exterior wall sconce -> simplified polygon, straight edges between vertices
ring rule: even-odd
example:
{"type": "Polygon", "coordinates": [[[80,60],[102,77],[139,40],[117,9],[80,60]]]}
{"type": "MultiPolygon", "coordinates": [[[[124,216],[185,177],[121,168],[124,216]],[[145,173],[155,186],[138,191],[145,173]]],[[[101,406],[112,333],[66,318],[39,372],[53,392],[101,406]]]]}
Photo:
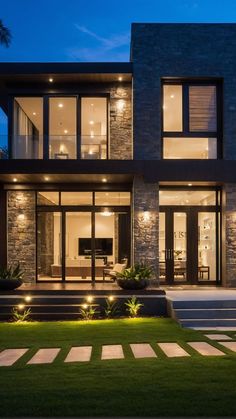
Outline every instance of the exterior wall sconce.
{"type": "Polygon", "coordinates": [[[117,101],[117,105],[115,106],[117,106],[117,110],[121,112],[124,110],[125,106],[125,101],[122,99],[121,99],[117,101]]]}
{"type": "Polygon", "coordinates": [[[150,211],[149,211],[147,206],[145,206],[143,210],[143,213],[144,221],[149,221],[150,219],[150,211]]]}
{"type": "Polygon", "coordinates": [[[18,220],[22,221],[26,218],[25,217],[24,213],[20,213],[18,216],[18,220]]]}

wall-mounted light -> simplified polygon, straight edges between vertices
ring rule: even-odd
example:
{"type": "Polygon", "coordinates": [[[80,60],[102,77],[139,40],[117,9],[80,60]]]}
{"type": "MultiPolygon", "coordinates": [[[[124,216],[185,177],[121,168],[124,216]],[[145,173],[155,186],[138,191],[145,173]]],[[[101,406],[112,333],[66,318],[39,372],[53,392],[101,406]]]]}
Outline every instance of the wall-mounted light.
{"type": "Polygon", "coordinates": [[[45,181],[49,181],[50,180],[48,176],[45,176],[44,179],[45,181]]]}
{"type": "Polygon", "coordinates": [[[102,180],[103,183],[106,183],[107,181],[106,177],[105,179],[104,177],[102,180]]]}
{"type": "Polygon", "coordinates": [[[54,81],[53,78],[49,78],[48,80],[50,83],[54,83],[52,82],[54,81]]]}
{"type": "Polygon", "coordinates": [[[119,80],[121,82],[123,79],[120,75],[118,78],[118,82],[119,80]]]}
{"type": "Polygon", "coordinates": [[[88,303],[92,303],[93,299],[93,296],[88,296],[86,299],[88,303]]]}
{"type": "Polygon", "coordinates": [[[25,219],[25,215],[22,213],[21,212],[18,216],[18,220],[23,221],[25,219]]]}
{"type": "Polygon", "coordinates": [[[13,178],[13,182],[17,182],[17,178],[13,178]]]}
{"type": "Polygon", "coordinates": [[[117,105],[117,110],[121,112],[122,111],[124,110],[125,106],[125,101],[123,99],[119,99],[117,102],[116,107],[117,105]]]}
{"type": "Polygon", "coordinates": [[[32,297],[28,295],[28,296],[25,297],[25,301],[28,302],[30,302],[32,299],[32,297]]]}
{"type": "Polygon", "coordinates": [[[150,217],[150,212],[147,206],[145,205],[143,209],[143,213],[144,221],[149,221],[150,217]]]}

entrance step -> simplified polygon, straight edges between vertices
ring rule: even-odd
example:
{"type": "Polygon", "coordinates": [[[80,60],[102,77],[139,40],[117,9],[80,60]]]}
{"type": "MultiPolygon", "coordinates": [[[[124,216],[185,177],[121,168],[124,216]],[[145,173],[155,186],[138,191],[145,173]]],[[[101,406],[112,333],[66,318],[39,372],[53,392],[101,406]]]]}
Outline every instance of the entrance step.
{"type": "Polygon", "coordinates": [[[182,300],[175,301],[171,299],[167,299],[167,306],[169,315],[180,323],[184,327],[191,328],[195,328],[236,327],[236,300],[200,300],[190,301],[182,300]]]}

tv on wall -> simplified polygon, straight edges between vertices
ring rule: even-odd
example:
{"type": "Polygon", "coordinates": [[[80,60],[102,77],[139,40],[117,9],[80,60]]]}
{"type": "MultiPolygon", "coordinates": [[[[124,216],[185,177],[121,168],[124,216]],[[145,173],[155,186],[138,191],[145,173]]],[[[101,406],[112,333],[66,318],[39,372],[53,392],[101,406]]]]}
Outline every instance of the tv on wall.
{"type": "MultiPolygon", "coordinates": [[[[96,238],[95,241],[95,252],[98,256],[99,255],[109,256],[113,254],[113,239],[111,238],[96,238]]],[[[78,241],[78,252],[79,256],[82,256],[91,255],[92,250],[91,249],[91,239],[89,238],[79,238],[78,241]]]]}

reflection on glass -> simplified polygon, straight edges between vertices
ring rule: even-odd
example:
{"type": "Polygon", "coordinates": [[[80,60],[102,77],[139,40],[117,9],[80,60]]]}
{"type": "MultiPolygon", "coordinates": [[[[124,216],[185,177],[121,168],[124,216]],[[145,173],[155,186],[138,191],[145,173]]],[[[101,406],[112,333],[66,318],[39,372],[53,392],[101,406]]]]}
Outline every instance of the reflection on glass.
{"type": "Polygon", "coordinates": [[[72,192],[61,192],[61,205],[92,205],[92,192],[76,192],[70,191],[72,192]]]}
{"type": "Polygon", "coordinates": [[[186,213],[174,213],[174,253],[174,277],[175,281],[186,281],[187,277],[186,273],[187,249],[187,223],[186,225],[187,218],[186,213]]]}
{"type": "Polygon", "coordinates": [[[215,132],[217,128],[216,95],[216,86],[189,86],[189,123],[190,131],[201,132],[215,132]]]}
{"type": "Polygon", "coordinates": [[[216,214],[208,212],[203,212],[198,214],[198,281],[209,280],[216,281],[216,214]]]}
{"type": "Polygon", "coordinates": [[[67,281],[74,280],[91,280],[92,276],[91,268],[92,260],[91,224],[91,212],[66,212],[66,232],[65,243],[66,249],[65,272],[65,277],[67,281]]]}
{"type": "Polygon", "coordinates": [[[72,97],[57,97],[49,99],[49,159],[76,159],[76,98],[72,97]]]}
{"type": "Polygon", "coordinates": [[[186,191],[172,190],[160,190],[159,195],[159,205],[182,205],[191,206],[195,205],[200,206],[212,205],[216,205],[216,192],[212,190],[213,191],[206,190],[198,191],[184,190],[186,191]]]}
{"type": "Polygon", "coordinates": [[[96,192],[95,195],[95,205],[99,205],[103,206],[105,205],[118,206],[129,206],[130,204],[130,192],[96,192]]]}
{"type": "Polygon", "coordinates": [[[182,85],[164,85],[163,88],[163,127],[164,131],[174,132],[178,132],[182,131],[182,85]]]}
{"type": "Polygon", "coordinates": [[[81,117],[81,159],[107,159],[107,98],[96,98],[82,98],[81,103],[82,114],[81,117]]]}
{"type": "Polygon", "coordinates": [[[169,138],[165,137],[163,140],[163,158],[166,159],[217,159],[217,139],[215,138],[169,138]]]}
{"type": "Polygon", "coordinates": [[[166,280],[166,260],[165,255],[166,251],[165,234],[165,213],[161,212],[159,214],[159,272],[160,280],[166,280]]]}
{"type": "Polygon", "coordinates": [[[14,101],[14,113],[13,136],[13,149],[12,147],[13,158],[20,159],[43,159],[43,98],[37,97],[17,97],[14,101]]]}
{"type": "Polygon", "coordinates": [[[37,192],[37,205],[59,205],[59,192],[51,192],[44,191],[46,192],[37,192]]]}
{"type": "Polygon", "coordinates": [[[62,280],[62,266],[61,261],[62,251],[61,218],[61,214],[56,212],[39,212],[37,218],[37,272],[39,280],[62,280]]]}

